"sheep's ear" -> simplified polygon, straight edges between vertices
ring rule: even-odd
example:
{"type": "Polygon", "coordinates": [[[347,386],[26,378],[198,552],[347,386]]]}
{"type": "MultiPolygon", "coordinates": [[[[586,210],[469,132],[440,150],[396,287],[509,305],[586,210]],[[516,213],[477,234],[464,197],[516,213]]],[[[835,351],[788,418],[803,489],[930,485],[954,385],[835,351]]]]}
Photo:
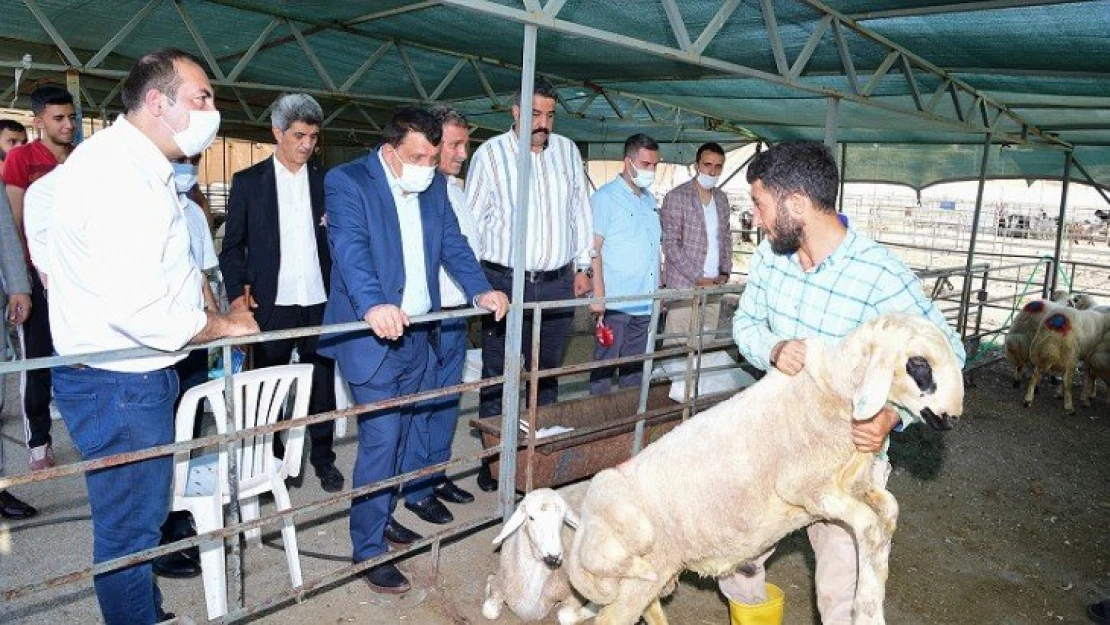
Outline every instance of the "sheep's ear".
{"type": "Polygon", "coordinates": [[[506,538],[518,529],[525,521],[527,514],[524,509],[523,504],[517,506],[517,508],[514,513],[504,525],[501,531],[492,541],[493,545],[498,545],[506,538]]]}
{"type": "Polygon", "coordinates": [[[876,341],[871,347],[868,360],[861,382],[853,394],[853,421],[865,421],[874,417],[884,406],[887,402],[893,381],[894,373],[894,364],[898,345],[876,341]]]}
{"type": "Polygon", "coordinates": [[[576,512],[568,507],[564,516],[564,523],[576,531],[580,525],[580,519],[576,512]]]}

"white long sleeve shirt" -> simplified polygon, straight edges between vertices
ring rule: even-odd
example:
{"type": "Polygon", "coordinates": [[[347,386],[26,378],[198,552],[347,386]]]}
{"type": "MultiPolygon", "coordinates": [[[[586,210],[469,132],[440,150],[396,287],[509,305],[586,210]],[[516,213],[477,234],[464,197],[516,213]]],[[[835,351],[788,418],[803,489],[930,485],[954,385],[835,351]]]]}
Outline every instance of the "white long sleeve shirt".
{"type": "Polygon", "coordinates": [[[308,306],[325,303],[326,297],[316,242],[307,164],[301,166],[296,173],[290,172],[274,155],[272,159],[275,171],[278,205],[280,263],[279,268],[275,304],[283,306],[295,305],[308,306]]]}
{"type": "Polygon", "coordinates": [[[401,308],[409,316],[421,315],[430,312],[431,302],[426,270],[425,251],[423,239],[423,228],[419,202],[419,193],[404,193],[380,149],[378,156],[386,173],[389,187],[396,206],[401,234],[405,282],[401,308]]]}
{"type": "MultiPolygon", "coordinates": [[[[478,237],[476,225],[473,218],[466,205],[466,196],[459,179],[449,175],[447,182],[447,193],[450,204],[457,218],[462,234],[467,238],[468,242],[476,257],[478,256],[478,237]]],[[[441,267],[439,279],[441,298],[441,307],[446,308],[453,308],[469,304],[462,287],[441,267]]]]}
{"type": "MultiPolygon", "coordinates": [[[[170,160],[144,135],[122,116],[109,128],[93,135],[73,152],[57,179],[47,251],[50,280],[50,321],[56,352],[67,355],[144,346],[166,351],[179,350],[206,325],[201,292],[202,277],[190,256],[190,238],[183,211],[177,197],[170,160]]],[[[183,357],[166,355],[94,364],[97,368],[127,372],[146,372],[169,366],[183,357]]]]}
{"type": "MultiPolygon", "coordinates": [[[[524,271],[557,270],[574,261],[580,266],[588,266],[593,234],[592,214],[582,160],[576,145],[570,139],[551,133],[546,148],[538,153],[530,152],[532,164],[524,271]]],[[[478,228],[480,259],[512,268],[512,228],[517,201],[518,177],[517,158],[519,143],[515,132],[510,131],[492,138],[481,145],[473,155],[466,186],[468,204],[478,228]]]]}

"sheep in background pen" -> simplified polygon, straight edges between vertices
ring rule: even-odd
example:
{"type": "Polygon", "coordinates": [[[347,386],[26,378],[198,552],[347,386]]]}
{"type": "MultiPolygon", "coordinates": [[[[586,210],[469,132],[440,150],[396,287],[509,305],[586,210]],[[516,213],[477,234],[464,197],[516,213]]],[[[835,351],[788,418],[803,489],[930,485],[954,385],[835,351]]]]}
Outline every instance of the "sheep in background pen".
{"type": "Polygon", "coordinates": [[[1071,300],[1067,291],[1059,290],[1053,292],[1051,300],[1035,300],[1028,303],[1017,313],[1006,336],[1004,345],[1006,358],[1014,366],[1013,388],[1019,388],[1022,384],[1025,367],[1030,364],[1029,357],[1029,349],[1045,314],[1069,304],[1071,300]]]}
{"type": "Polygon", "coordinates": [[[512,612],[525,621],[536,621],[544,619],[553,607],[558,606],[557,617],[561,625],[569,625],[583,621],[593,616],[594,612],[585,608],[570,584],[563,563],[563,555],[570,542],[569,532],[562,526],[577,527],[578,517],[573,508],[581,502],[587,484],[583,483],[564,488],[559,493],[549,488],[534,489],[524,497],[492,543],[501,547],[498,572],[488,577],[482,611],[484,617],[493,621],[500,616],[502,603],[508,606],[512,612]]]}
{"type": "Polygon", "coordinates": [[[793,377],[775,370],[738,395],[686,421],[617,468],[602,471],[592,480],[579,512],[580,522],[566,565],[572,584],[584,597],[602,606],[597,618],[598,625],[630,625],[642,617],[651,625],[668,622],[658,599],[674,588],[676,577],[686,568],[704,576],[721,577],[757,558],[789,533],[821,519],[841,522],[851,529],[858,543],[859,575],[854,610],[856,624],[881,624],[890,544],[899,509],[893,496],[871,480],[875,455],[856,452],[849,423],[872,418],[887,402],[898,405],[939,429],[951,428],[951,419],[962,412],[964,391],[962,373],[954,353],[941,330],[924,318],[894,313],[869,321],[835,345],[807,339],[805,367],[793,377]]]}
{"type": "Polygon", "coordinates": [[[1110,316],[1093,310],[1081,310],[1070,308],[1062,308],[1045,314],[1037,333],[1030,346],[1028,358],[1034,369],[1024,400],[1026,408],[1032,405],[1036,385],[1044,373],[1060,373],[1063,377],[1063,390],[1065,413],[1074,414],[1072,387],[1077,365],[1088,358],[1101,339],[1103,333],[1110,325],[1110,316]]]}
{"type": "Polygon", "coordinates": [[[1110,305],[1099,305],[1097,300],[1094,296],[1084,293],[1074,293],[1068,299],[1069,306],[1081,310],[1094,310],[1103,313],[1110,313],[1110,305]]]}

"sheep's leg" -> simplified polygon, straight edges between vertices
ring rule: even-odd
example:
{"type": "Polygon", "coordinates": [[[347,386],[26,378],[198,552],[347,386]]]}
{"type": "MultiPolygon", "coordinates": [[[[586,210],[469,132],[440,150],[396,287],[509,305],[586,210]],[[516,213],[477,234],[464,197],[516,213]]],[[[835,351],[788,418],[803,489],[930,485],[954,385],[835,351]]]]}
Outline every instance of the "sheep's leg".
{"type": "Polygon", "coordinates": [[[589,620],[597,615],[597,611],[596,606],[584,606],[577,596],[572,593],[572,596],[562,602],[557,611],[557,617],[560,625],[572,625],[589,620]]]}
{"type": "Polygon", "coordinates": [[[1090,407],[1093,398],[1095,394],[1095,388],[1096,382],[1095,377],[1092,372],[1090,364],[1088,362],[1085,373],[1083,383],[1081,399],[1081,404],[1085,407],[1090,407]]]}
{"type": "Polygon", "coordinates": [[[643,617],[648,621],[648,625],[667,625],[667,620],[658,604],[658,594],[663,584],[656,582],[649,582],[626,578],[622,580],[617,599],[612,603],[602,608],[598,614],[595,621],[596,625],[634,625],[643,617]]]}
{"type": "Polygon", "coordinates": [[[884,526],[884,522],[869,505],[844,494],[830,495],[824,497],[816,504],[814,512],[817,516],[842,522],[852,530],[857,546],[857,581],[853,607],[853,625],[885,625],[883,609],[891,536],[884,526]]]}
{"type": "Polygon", "coordinates": [[[1037,385],[1038,385],[1042,376],[1042,369],[1038,366],[1034,365],[1033,371],[1026,394],[1024,401],[1024,406],[1029,407],[1032,405],[1034,393],[1037,385]]]}
{"type": "Polygon", "coordinates": [[[497,583],[496,575],[488,575],[485,591],[485,600],[482,606],[482,613],[484,617],[490,620],[496,620],[499,616],[501,612],[504,599],[500,587],[497,583]]]}
{"type": "Polygon", "coordinates": [[[661,603],[657,597],[648,607],[643,615],[643,619],[647,625],[668,625],[668,620],[661,606],[661,603]]]}
{"type": "Polygon", "coordinates": [[[1073,401],[1073,380],[1075,373],[1075,366],[1069,366],[1065,368],[1063,379],[1064,405],[1066,414],[1074,414],[1075,411],[1073,401]]]}

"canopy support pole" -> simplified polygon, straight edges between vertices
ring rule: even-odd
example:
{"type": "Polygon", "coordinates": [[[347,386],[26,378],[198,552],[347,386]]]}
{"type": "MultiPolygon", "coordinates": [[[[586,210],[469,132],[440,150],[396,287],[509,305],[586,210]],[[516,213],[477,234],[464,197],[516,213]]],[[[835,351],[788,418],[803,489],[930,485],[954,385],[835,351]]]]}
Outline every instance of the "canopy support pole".
{"type": "Polygon", "coordinates": [[[992,134],[986,133],[984,140],[975,206],[971,228],[968,253],[964,272],[960,306],[957,319],[957,331],[961,337],[965,335],[971,295],[972,283],[971,275],[973,266],[985,188],[989,158],[992,140],[992,134]]]}
{"type": "Polygon", "coordinates": [[[1063,178],[1057,229],[1053,260],[1053,265],[1050,272],[1051,273],[1049,293],[1056,290],[1058,282],[1060,264],[1062,253],[1063,238],[1066,227],[1065,219],[1068,193],[1073,156],[1072,152],[1066,152],[1065,157],[1063,178]]]}
{"type": "Polygon", "coordinates": [[[531,167],[532,163],[531,140],[537,35],[538,27],[534,24],[526,24],[524,28],[523,52],[518,123],[518,179],[516,205],[513,212],[512,235],[512,261],[513,269],[511,306],[507,318],[503,391],[502,396],[501,452],[499,468],[499,503],[505,523],[514,511],[517,446],[520,403],[519,399],[522,355],[523,304],[527,235],[527,215],[529,210],[531,167]]]}
{"type": "Polygon", "coordinates": [[[824,142],[832,154],[835,160],[837,155],[836,148],[836,138],[838,129],[839,113],[839,98],[833,97],[827,97],[827,110],[825,128],[824,142]]]}
{"type": "Polygon", "coordinates": [[[839,186],[838,200],[839,204],[837,212],[844,213],[844,201],[845,183],[846,169],[847,143],[841,143],[840,159],[839,186]]]}

